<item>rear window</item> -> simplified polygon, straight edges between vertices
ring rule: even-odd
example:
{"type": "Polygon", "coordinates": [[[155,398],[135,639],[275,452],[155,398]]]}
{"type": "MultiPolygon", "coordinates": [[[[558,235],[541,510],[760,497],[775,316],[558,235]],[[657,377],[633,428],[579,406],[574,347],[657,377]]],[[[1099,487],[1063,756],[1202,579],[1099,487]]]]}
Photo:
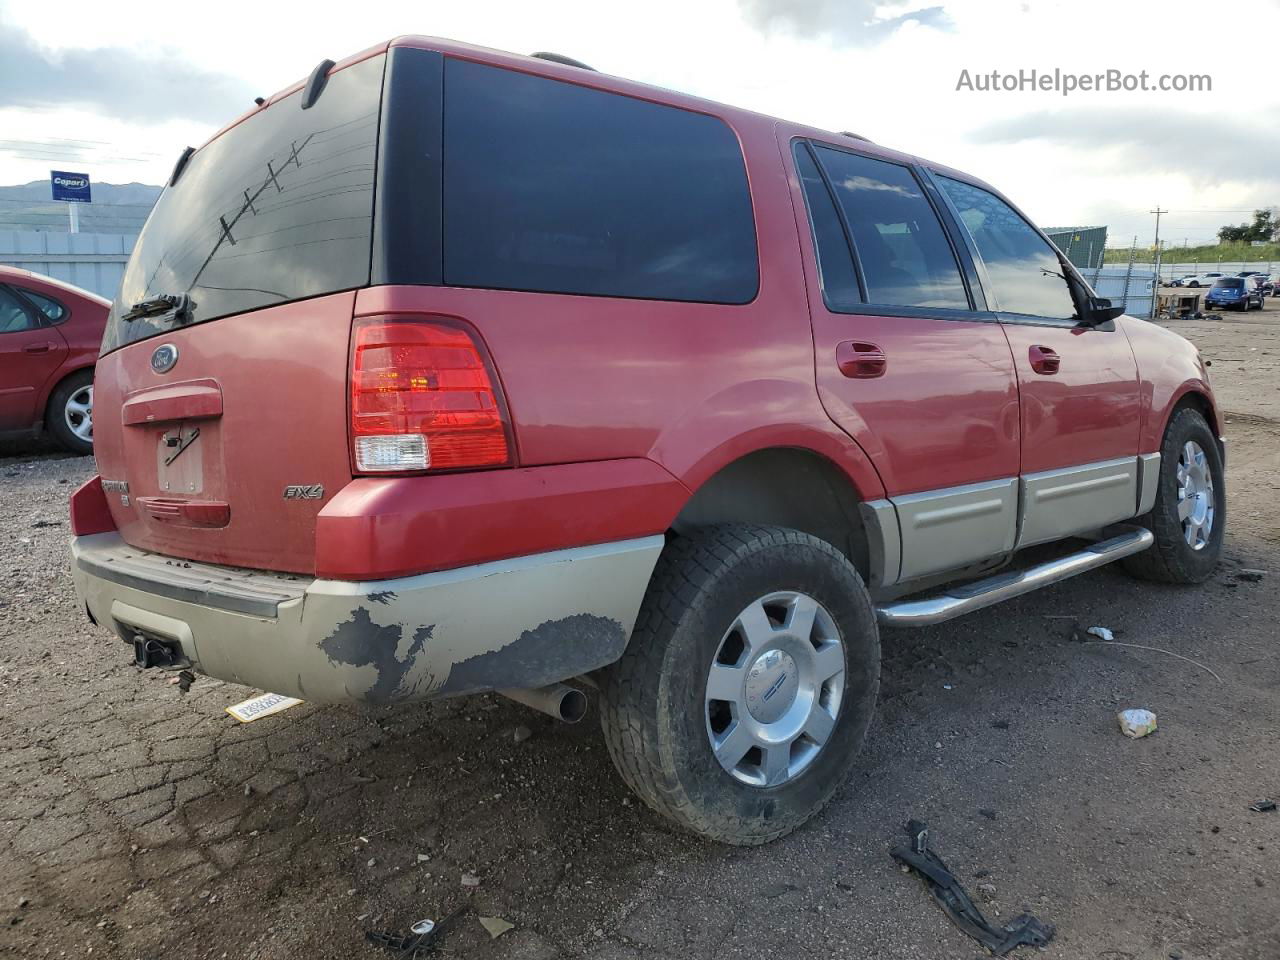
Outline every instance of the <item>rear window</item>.
{"type": "Polygon", "coordinates": [[[849,229],[862,274],[869,304],[967,310],[970,306],[957,261],[939,219],[911,171],[898,164],[817,145],[817,156],[825,169],[849,229]]]}
{"type": "Polygon", "coordinates": [[[67,312],[65,307],[59,302],[49,297],[23,287],[19,287],[20,292],[41,311],[50,322],[57,323],[64,319],[67,312]]]}
{"type": "Polygon", "coordinates": [[[711,116],[512,71],[451,59],[445,62],[444,139],[444,284],[458,286],[684,301],[746,303],[756,296],[758,275],[754,220],[740,144],[727,125],[711,116]]]}
{"type": "Polygon", "coordinates": [[[1233,288],[1238,289],[1243,287],[1245,282],[1243,278],[1222,278],[1214,281],[1213,288],[1233,288]]]}
{"type": "Polygon", "coordinates": [[[120,320],[133,304],[168,294],[189,294],[194,305],[188,322],[200,322],[272,305],[363,286],[369,282],[376,150],[384,57],[379,55],[331,74],[317,102],[302,111],[297,93],[245,119],[194,154],[174,185],[164,190],[138,239],[110,317],[103,344],[103,353],[171,328],[171,318],[120,320]]]}

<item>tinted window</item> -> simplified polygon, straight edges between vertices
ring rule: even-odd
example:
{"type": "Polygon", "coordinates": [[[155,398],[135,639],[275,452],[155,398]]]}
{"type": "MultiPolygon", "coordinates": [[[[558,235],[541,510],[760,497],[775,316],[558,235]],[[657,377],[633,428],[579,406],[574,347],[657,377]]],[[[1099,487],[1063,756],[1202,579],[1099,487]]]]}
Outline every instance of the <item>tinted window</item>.
{"type": "Polygon", "coordinates": [[[837,311],[850,309],[862,302],[849,245],[829,190],[806,144],[800,143],[795,146],[796,167],[804,190],[816,250],[824,299],[830,309],[837,311]]]}
{"type": "Polygon", "coordinates": [[[194,303],[193,322],[365,285],[369,281],[375,154],[384,60],[380,55],[331,74],[315,105],[302,111],[297,93],[251,115],[193,154],[175,185],[165,189],[145,225],[128,264],[104,339],[103,352],[168,329],[165,319],[122,322],[115,317],[137,302],[167,294],[189,293],[194,303]]]}
{"type": "Polygon", "coordinates": [[[1241,278],[1222,278],[1214,281],[1213,288],[1232,288],[1239,289],[1244,287],[1245,280],[1241,278]]]}
{"type": "Polygon", "coordinates": [[[870,303],[876,304],[969,310],[969,304],[955,256],[934,210],[910,170],[901,165],[822,147],[816,148],[849,225],[870,303]]]}
{"type": "Polygon", "coordinates": [[[1076,309],[1056,251],[1014,210],[990,192],[956,180],[940,177],[939,182],[958,209],[961,221],[969,231],[984,262],[997,305],[1000,311],[1060,319],[1075,317],[1076,309]]]}
{"type": "Polygon", "coordinates": [[[56,323],[63,319],[67,312],[65,307],[60,302],[31,290],[24,288],[19,288],[23,296],[36,305],[50,321],[56,323]]]}
{"type": "Polygon", "coordinates": [[[754,298],[757,287],[757,261],[752,211],[740,146],[730,129],[716,118],[557,81],[451,59],[445,65],[444,154],[444,283],[451,285],[673,300],[742,303],[754,298]]]}
{"type": "Polygon", "coordinates": [[[0,334],[31,329],[36,326],[36,320],[27,307],[18,300],[14,295],[0,286],[0,334]]]}

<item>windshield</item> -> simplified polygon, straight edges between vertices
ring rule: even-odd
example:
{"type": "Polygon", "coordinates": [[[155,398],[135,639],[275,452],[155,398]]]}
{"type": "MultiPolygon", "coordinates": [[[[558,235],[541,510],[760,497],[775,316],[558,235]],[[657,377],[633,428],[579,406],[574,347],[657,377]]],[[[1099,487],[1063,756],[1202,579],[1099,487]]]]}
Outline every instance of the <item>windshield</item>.
{"type": "Polygon", "coordinates": [[[363,286],[369,283],[376,147],[384,56],[376,56],[331,74],[317,102],[303,111],[296,93],[245,119],[193,154],[174,186],[166,187],[138,238],[110,316],[102,348],[103,353],[187,323],[198,323],[267,306],[363,286]],[[122,317],[141,302],[183,294],[190,296],[189,309],[126,320],[122,317]]]}

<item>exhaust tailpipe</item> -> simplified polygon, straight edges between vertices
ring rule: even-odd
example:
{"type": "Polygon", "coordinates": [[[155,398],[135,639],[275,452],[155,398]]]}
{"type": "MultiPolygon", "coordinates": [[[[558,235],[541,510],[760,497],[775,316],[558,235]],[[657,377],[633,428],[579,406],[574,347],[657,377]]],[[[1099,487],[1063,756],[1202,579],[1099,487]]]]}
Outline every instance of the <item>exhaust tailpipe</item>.
{"type": "Polygon", "coordinates": [[[587,697],[583,692],[562,683],[554,683],[544,687],[535,689],[506,689],[495,691],[503,696],[567,723],[576,723],[582,719],[587,709],[587,697]]]}

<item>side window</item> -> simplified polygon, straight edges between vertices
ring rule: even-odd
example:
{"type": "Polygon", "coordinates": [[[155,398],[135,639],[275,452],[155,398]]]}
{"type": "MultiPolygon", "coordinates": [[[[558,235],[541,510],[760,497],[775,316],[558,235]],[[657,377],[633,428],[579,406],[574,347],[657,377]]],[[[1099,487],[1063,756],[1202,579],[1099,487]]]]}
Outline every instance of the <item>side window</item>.
{"type": "Polygon", "coordinates": [[[862,300],[855,273],[850,248],[829,190],[806,144],[798,141],[794,149],[797,171],[801,180],[811,224],[820,273],[820,281],[825,301],[829,309],[838,312],[854,309],[862,300]]]}
{"type": "Polygon", "coordinates": [[[820,146],[816,148],[849,225],[867,293],[867,301],[872,304],[968,310],[970,306],[956,258],[937,215],[911,171],[902,165],[820,146]]]}
{"type": "Polygon", "coordinates": [[[1076,308],[1057,253],[1016,211],[992,193],[964,182],[938,176],[937,181],[957,208],[961,220],[969,232],[985,265],[992,292],[1000,311],[1057,319],[1073,319],[1076,314],[1076,308]]]}
{"type": "Polygon", "coordinates": [[[26,306],[15,296],[5,288],[0,287],[0,334],[16,332],[32,329],[37,326],[36,318],[26,306]]]}
{"type": "Polygon", "coordinates": [[[725,123],[714,117],[563,82],[449,58],[445,65],[444,150],[444,282],[448,285],[683,301],[746,303],[757,295],[758,273],[754,217],[739,140],[725,123]]]}
{"type": "Polygon", "coordinates": [[[23,296],[36,305],[50,322],[57,323],[64,319],[67,313],[66,308],[59,302],[49,297],[25,288],[18,288],[23,296]]]}

